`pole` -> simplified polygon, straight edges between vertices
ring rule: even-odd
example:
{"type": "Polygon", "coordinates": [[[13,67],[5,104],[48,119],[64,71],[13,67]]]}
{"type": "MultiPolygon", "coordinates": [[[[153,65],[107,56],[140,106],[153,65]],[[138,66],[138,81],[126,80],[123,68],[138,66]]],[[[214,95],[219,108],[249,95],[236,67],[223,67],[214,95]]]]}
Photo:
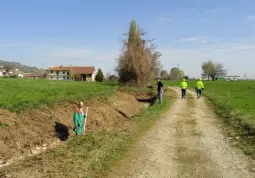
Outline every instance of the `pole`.
{"type": "Polygon", "coordinates": [[[86,113],[86,117],[84,119],[84,134],[85,132],[86,126],[88,114],[88,108],[87,106],[86,113]]]}

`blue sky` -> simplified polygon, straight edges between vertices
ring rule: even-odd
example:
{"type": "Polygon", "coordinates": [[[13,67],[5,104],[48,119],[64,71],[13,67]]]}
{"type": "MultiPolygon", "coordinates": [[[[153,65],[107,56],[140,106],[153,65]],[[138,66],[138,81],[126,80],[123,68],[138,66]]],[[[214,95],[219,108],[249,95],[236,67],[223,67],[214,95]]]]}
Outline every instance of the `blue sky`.
{"type": "Polygon", "coordinates": [[[110,0],[104,1],[95,0],[91,1],[85,0],[9,0],[7,1],[2,1],[0,7],[0,60],[18,61],[25,64],[42,68],[58,65],[94,65],[98,68],[102,68],[104,72],[112,72],[116,64],[114,58],[118,56],[121,48],[120,37],[128,31],[130,20],[135,19],[138,25],[148,33],[148,37],[157,39],[156,42],[158,48],[162,53],[161,61],[164,69],[169,70],[179,64],[186,74],[192,77],[199,77],[201,73],[201,63],[209,59],[218,62],[223,63],[229,75],[244,75],[244,73],[250,78],[255,78],[255,0],[216,0],[212,1],[198,0],[160,0],[156,1],[148,0],[110,0]]]}

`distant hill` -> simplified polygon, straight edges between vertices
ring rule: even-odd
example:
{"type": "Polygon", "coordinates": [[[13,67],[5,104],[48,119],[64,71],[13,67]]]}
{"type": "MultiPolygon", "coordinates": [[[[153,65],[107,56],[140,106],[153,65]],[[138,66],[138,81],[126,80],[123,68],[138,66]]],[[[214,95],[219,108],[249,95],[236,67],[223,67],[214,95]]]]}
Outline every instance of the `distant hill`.
{"type": "Polygon", "coordinates": [[[0,60],[0,69],[7,67],[10,68],[10,71],[15,71],[13,70],[17,69],[21,72],[28,73],[34,73],[39,74],[43,73],[43,70],[39,69],[35,67],[30,67],[17,62],[13,62],[0,60]]]}

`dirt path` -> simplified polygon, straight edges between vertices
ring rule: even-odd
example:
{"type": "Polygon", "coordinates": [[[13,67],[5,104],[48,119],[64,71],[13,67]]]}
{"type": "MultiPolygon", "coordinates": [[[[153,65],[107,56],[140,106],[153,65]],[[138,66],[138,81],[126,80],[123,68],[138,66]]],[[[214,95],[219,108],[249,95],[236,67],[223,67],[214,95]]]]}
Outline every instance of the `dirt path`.
{"type": "MultiPolygon", "coordinates": [[[[250,171],[253,168],[255,168],[255,163],[244,155],[240,150],[229,146],[227,141],[221,132],[214,114],[207,106],[202,98],[197,100],[194,93],[189,92],[190,96],[188,99],[184,100],[178,98],[172,106],[167,114],[161,119],[159,121],[155,127],[151,129],[129,153],[119,166],[108,177],[124,177],[141,178],[139,177],[165,178],[186,177],[193,178],[255,178],[255,173],[250,171]]],[[[179,89],[175,88],[173,89],[179,93],[179,89]]]]}

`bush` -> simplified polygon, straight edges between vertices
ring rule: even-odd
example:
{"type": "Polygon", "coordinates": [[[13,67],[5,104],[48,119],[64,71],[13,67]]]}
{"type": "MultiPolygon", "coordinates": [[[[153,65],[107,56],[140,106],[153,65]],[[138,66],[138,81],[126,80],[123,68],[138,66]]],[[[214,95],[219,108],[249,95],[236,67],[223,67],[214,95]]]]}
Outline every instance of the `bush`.
{"type": "Polygon", "coordinates": [[[118,77],[114,75],[111,75],[109,78],[110,81],[117,81],[118,79],[118,77]]]}
{"type": "Polygon", "coordinates": [[[14,74],[15,75],[11,75],[10,78],[18,78],[18,76],[14,74]]]}
{"type": "Polygon", "coordinates": [[[95,79],[97,80],[95,81],[102,82],[104,80],[104,76],[102,71],[103,70],[99,69],[95,79]]]}

